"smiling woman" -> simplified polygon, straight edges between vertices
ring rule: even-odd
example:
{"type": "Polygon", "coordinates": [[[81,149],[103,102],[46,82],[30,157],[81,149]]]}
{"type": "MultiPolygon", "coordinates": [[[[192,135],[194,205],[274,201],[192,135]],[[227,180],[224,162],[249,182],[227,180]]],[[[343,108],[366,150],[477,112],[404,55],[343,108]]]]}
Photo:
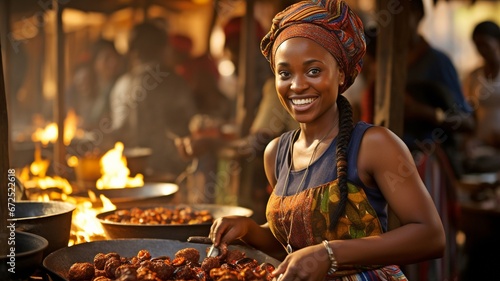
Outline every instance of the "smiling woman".
{"type": "Polygon", "coordinates": [[[267,224],[261,226],[249,218],[233,216],[216,219],[210,231],[215,246],[238,239],[284,260],[272,274],[282,280],[359,280],[407,280],[398,265],[441,257],[445,246],[444,230],[439,215],[420,177],[406,145],[396,135],[386,128],[361,122],[354,124],[351,106],[343,94],[353,83],[361,69],[365,46],[362,21],[346,3],[340,0],[300,1],[274,16],[269,33],[261,41],[261,51],[268,60],[274,72],[277,92],[282,104],[300,125],[299,129],[287,132],[268,143],[264,156],[265,172],[273,190],[267,205],[267,224]],[[387,209],[392,209],[401,222],[401,227],[388,230],[387,209]],[[401,172],[401,163],[405,163],[405,172],[401,172]]]}

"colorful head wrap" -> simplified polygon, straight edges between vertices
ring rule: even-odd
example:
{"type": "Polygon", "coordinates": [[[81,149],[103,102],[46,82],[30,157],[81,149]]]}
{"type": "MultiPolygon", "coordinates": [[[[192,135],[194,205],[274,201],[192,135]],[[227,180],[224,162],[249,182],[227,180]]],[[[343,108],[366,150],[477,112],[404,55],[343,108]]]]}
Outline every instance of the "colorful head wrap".
{"type": "Polygon", "coordinates": [[[295,37],[302,37],[311,39],[322,46],[332,54],[345,74],[345,83],[338,88],[341,94],[350,87],[361,70],[362,66],[362,60],[366,47],[362,22],[359,17],[355,14],[345,2],[341,0],[313,0],[311,1],[303,1],[292,5],[280,12],[274,17],[270,31],[261,41],[261,48],[262,54],[268,59],[274,71],[274,56],[277,49],[285,40],[295,37]]]}

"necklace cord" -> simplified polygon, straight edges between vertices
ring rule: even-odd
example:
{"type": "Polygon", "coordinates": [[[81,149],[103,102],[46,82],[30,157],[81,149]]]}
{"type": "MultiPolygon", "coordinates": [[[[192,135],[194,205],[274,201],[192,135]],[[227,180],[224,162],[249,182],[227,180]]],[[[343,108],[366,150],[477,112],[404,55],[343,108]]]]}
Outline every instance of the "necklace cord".
{"type": "MultiPolygon", "coordinates": [[[[284,232],[287,241],[286,251],[290,254],[293,250],[290,244],[290,240],[291,236],[294,219],[293,218],[293,212],[290,216],[290,228],[287,232],[284,222],[285,216],[285,212],[283,206],[283,202],[287,195],[289,186],[288,184],[293,164],[293,147],[295,140],[296,142],[297,135],[300,131],[300,129],[296,129],[294,133],[290,140],[289,146],[290,154],[290,161],[288,170],[284,185],[284,186],[280,203],[280,209],[282,217],[280,220],[282,226],[285,233],[284,232]]],[[[314,159],[319,146],[337,126],[339,122],[339,118],[336,118],[336,122],[329,130],[317,143],[312,153],[305,171],[303,176],[294,194],[295,195],[299,192],[305,181],[309,172],[309,168],[312,163],[314,159]]],[[[292,202],[290,202],[289,206],[292,206],[296,199],[296,197],[294,197],[292,202]]]]}

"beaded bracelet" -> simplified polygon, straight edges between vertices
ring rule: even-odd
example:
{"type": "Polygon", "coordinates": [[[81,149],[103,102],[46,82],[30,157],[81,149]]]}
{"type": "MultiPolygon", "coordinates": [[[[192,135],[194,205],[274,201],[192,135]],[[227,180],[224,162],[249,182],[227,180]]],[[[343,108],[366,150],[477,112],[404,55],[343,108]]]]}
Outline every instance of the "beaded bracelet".
{"type": "Polygon", "coordinates": [[[338,268],[338,264],[333,252],[333,250],[331,249],[327,240],[324,240],[323,243],[328,253],[329,258],[331,263],[330,270],[329,268],[328,274],[330,275],[336,272],[338,268]]]}

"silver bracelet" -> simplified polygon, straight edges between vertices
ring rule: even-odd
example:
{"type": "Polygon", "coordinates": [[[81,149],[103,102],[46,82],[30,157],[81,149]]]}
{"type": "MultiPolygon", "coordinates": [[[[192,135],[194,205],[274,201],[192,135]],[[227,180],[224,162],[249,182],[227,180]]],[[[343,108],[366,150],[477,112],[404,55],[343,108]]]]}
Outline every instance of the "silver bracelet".
{"type": "Polygon", "coordinates": [[[328,273],[330,275],[336,272],[338,268],[338,264],[333,252],[333,250],[331,249],[327,240],[323,240],[323,244],[327,250],[331,265],[330,266],[328,273]]]}

